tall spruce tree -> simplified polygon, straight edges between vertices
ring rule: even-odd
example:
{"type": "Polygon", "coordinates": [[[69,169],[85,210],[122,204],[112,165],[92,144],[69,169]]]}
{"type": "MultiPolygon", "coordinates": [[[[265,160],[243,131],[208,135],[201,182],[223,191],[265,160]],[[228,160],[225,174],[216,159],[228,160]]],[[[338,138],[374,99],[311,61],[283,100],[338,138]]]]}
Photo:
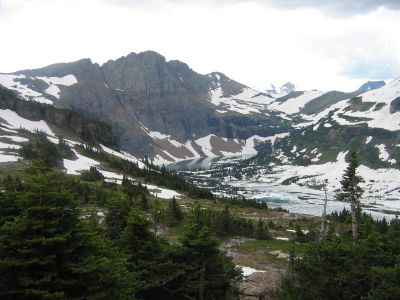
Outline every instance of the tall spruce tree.
{"type": "Polygon", "coordinates": [[[352,151],[350,156],[349,163],[342,178],[341,182],[341,191],[335,196],[339,201],[343,201],[350,202],[351,207],[352,227],[352,233],[353,241],[356,243],[359,237],[358,228],[358,220],[360,216],[361,210],[360,203],[360,199],[363,193],[363,189],[358,185],[363,182],[364,182],[363,178],[357,174],[357,169],[359,165],[356,151],[352,151]]]}

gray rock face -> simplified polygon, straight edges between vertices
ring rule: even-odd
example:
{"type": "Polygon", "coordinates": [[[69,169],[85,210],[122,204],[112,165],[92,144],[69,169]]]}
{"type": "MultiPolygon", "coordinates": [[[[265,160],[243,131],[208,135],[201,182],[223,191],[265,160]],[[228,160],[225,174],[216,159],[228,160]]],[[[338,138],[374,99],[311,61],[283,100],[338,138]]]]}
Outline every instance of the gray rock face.
{"type": "Polygon", "coordinates": [[[101,120],[111,124],[114,132],[119,138],[120,147],[141,157],[145,155],[153,156],[162,152],[162,144],[148,135],[149,131],[161,132],[182,143],[212,134],[222,137],[245,139],[253,135],[272,135],[286,129],[274,125],[282,126],[282,120],[277,117],[268,117],[264,115],[240,115],[234,112],[224,115],[216,113],[216,107],[209,101],[210,93],[217,85],[221,87],[224,97],[240,93],[246,86],[232,80],[220,73],[214,73],[207,75],[201,75],[190,69],[188,65],[179,61],[168,61],[162,56],[156,52],[149,51],[137,54],[133,53],[115,60],[111,60],[101,66],[92,63],[90,59],[83,59],[75,62],[55,64],[40,69],[19,71],[15,74],[25,75],[31,86],[43,92],[48,86],[42,81],[35,82],[34,78],[39,76],[54,77],[63,77],[72,73],[79,83],[68,86],[58,85],[61,91],[59,99],[51,98],[56,106],[71,109],[78,112],[101,120]]]}
{"type": "Polygon", "coordinates": [[[387,84],[383,81],[368,81],[359,88],[358,91],[365,92],[376,89],[380,88],[386,85],[387,84]]]}

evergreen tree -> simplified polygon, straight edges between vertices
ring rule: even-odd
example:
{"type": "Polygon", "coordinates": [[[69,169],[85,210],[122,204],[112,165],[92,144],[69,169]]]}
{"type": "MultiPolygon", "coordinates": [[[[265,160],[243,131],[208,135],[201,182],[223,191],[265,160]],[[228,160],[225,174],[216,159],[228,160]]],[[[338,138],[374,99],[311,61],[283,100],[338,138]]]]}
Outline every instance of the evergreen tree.
{"type": "Polygon", "coordinates": [[[119,193],[115,193],[112,197],[108,199],[107,204],[108,211],[105,217],[105,222],[107,234],[110,239],[114,240],[119,238],[126,226],[130,210],[131,209],[130,202],[125,196],[119,193]]]}
{"type": "Polygon", "coordinates": [[[148,211],[150,207],[149,202],[146,195],[145,194],[141,194],[139,202],[139,207],[144,211],[148,211]]]}
{"type": "Polygon", "coordinates": [[[218,228],[215,228],[219,231],[222,232],[223,235],[229,234],[232,230],[232,219],[228,205],[226,204],[221,214],[220,219],[220,220],[217,225],[218,228]]]}
{"type": "MultiPolygon", "coordinates": [[[[151,226],[151,222],[144,216],[140,210],[136,209],[132,209],[129,215],[127,225],[121,238],[120,243],[128,258],[128,269],[135,280],[135,296],[141,299],[168,299],[161,295],[170,289],[167,288],[169,282],[176,277],[177,269],[169,257],[169,247],[167,243],[160,239],[150,230],[151,226]]],[[[168,296],[171,293],[167,292],[168,296]]]]}
{"type": "Polygon", "coordinates": [[[167,221],[169,226],[173,226],[180,223],[183,220],[184,216],[182,211],[175,197],[174,196],[168,206],[167,213],[167,221]]]}
{"type": "Polygon", "coordinates": [[[363,189],[358,185],[363,182],[364,182],[363,178],[357,175],[357,169],[359,165],[356,151],[352,151],[350,156],[349,163],[342,178],[341,182],[341,191],[337,194],[336,198],[340,201],[350,202],[351,207],[352,227],[352,231],[353,241],[356,243],[359,237],[358,228],[358,219],[360,215],[361,210],[360,203],[360,199],[363,193],[363,189]]]}
{"type": "Polygon", "coordinates": [[[19,215],[5,222],[0,228],[0,299],[54,299],[77,298],[91,298],[104,299],[112,297],[119,299],[125,298],[124,291],[129,291],[129,283],[127,288],[121,286],[126,284],[123,260],[106,256],[106,247],[101,246],[101,241],[82,227],[76,202],[71,191],[66,188],[67,179],[63,174],[39,174],[28,179],[23,185],[23,191],[16,195],[17,205],[20,211],[19,215]]]}
{"type": "Polygon", "coordinates": [[[206,299],[226,299],[233,288],[233,282],[240,277],[240,271],[237,270],[228,257],[218,249],[219,244],[217,240],[210,231],[210,221],[207,214],[197,205],[193,210],[188,217],[188,221],[183,235],[180,239],[182,247],[181,258],[185,272],[182,278],[182,286],[183,292],[186,296],[201,300],[206,299]]]}
{"type": "Polygon", "coordinates": [[[7,175],[5,179],[1,180],[0,185],[1,189],[4,191],[0,193],[0,227],[7,221],[12,221],[14,217],[18,216],[21,211],[17,204],[17,196],[23,189],[23,187],[20,179],[17,177],[14,178],[7,175]]]}

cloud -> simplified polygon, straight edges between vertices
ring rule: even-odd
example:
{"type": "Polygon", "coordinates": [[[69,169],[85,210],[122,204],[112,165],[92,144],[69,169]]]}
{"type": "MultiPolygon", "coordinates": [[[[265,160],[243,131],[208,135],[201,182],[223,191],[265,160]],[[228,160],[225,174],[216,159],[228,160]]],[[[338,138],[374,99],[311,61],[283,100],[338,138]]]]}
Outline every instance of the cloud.
{"type": "Polygon", "coordinates": [[[102,0],[111,4],[124,5],[144,8],[159,9],[163,9],[171,5],[178,5],[182,4],[187,5],[210,6],[223,6],[235,4],[252,3],[256,3],[275,8],[292,10],[293,9],[313,9],[318,10],[330,15],[339,16],[349,16],[357,14],[362,14],[377,10],[381,7],[391,10],[400,10],[400,0],[305,0],[301,1],[297,0],[102,0]]]}
{"type": "Polygon", "coordinates": [[[368,78],[372,80],[392,79],[399,76],[400,72],[400,65],[398,62],[390,60],[383,60],[385,61],[362,62],[356,62],[346,68],[344,74],[353,78],[368,78]]]}
{"type": "MultiPolygon", "coordinates": [[[[149,0],[149,5],[142,1],[102,0],[0,0],[7,12],[0,20],[4,40],[8,41],[2,48],[0,59],[1,72],[12,72],[19,69],[36,68],[56,62],[72,61],[88,57],[99,64],[134,52],[153,50],[165,56],[168,60],[177,59],[186,63],[197,72],[205,74],[214,71],[219,71],[238,81],[251,86],[266,88],[271,82],[279,85],[289,81],[308,89],[317,88],[323,90],[336,89],[352,91],[368,79],[389,79],[400,75],[400,40],[397,32],[400,27],[400,11],[381,9],[361,15],[337,18],[314,9],[303,10],[289,9],[289,4],[296,8],[301,7],[293,1],[273,2],[287,9],[272,9],[261,0],[257,2],[231,0],[225,1],[205,0],[201,2],[192,0],[149,0]]],[[[317,2],[309,0],[308,5],[317,2]]]]}

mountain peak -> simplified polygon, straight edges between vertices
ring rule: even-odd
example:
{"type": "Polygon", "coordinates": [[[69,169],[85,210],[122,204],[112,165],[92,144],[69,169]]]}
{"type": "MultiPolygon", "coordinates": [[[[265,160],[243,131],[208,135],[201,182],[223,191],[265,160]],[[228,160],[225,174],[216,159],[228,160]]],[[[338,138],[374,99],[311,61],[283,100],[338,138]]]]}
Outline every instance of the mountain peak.
{"type": "Polygon", "coordinates": [[[286,83],[279,87],[274,86],[276,85],[271,84],[270,88],[266,90],[267,93],[274,94],[289,94],[289,93],[297,91],[297,89],[296,85],[291,82],[286,82],[286,83]]]}
{"type": "Polygon", "coordinates": [[[369,81],[365,83],[357,90],[360,91],[365,92],[376,89],[380,88],[386,85],[387,84],[383,81],[369,81]]]}

